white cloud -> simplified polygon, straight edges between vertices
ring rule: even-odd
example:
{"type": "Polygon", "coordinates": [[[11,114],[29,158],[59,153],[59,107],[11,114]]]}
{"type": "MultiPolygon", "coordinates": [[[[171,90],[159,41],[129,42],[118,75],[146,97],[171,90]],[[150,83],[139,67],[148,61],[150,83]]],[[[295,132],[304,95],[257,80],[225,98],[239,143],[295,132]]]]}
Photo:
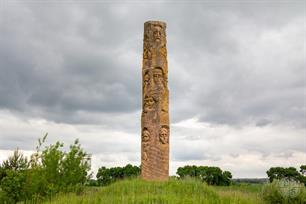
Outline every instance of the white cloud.
{"type": "Polygon", "coordinates": [[[305,129],[298,129],[294,127],[270,125],[259,127],[254,124],[242,127],[238,127],[227,125],[219,125],[200,122],[197,118],[192,118],[172,125],[171,134],[171,147],[172,173],[175,173],[175,169],[179,166],[190,164],[194,164],[211,166],[213,165],[222,167],[231,171],[235,177],[265,177],[265,171],[274,166],[294,166],[298,167],[306,162],[305,129]]]}

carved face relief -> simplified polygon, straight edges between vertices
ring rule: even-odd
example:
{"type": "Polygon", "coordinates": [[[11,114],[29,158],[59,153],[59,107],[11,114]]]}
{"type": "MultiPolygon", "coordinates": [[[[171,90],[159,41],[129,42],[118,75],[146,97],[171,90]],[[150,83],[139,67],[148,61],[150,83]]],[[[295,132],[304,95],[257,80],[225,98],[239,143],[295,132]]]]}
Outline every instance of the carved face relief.
{"type": "Polygon", "coordinates": [[[142,132],[142,141],[144,142],[148,142],[150,139],[150,133],[148,129],[144,128],[142,132]]]}
{"type": "Polygon", "coordinates": [[[161,40],[161,34],[162,36],[161,32],[162,28],[160,26],[156,25],[155,25],[153,29],[153,37],[156,42],[160,42],[161,40]]]}
{"type": "Polygon", "coordinates": [[[154,101],[153,97],[149,96],[147,96],[146,98],[145,96],[144,103],[144,110],[145,112],[150,111],[152,111],[153,110],[155,101],[154,101]]]}
{"type": "Polygon", "coordinates": [[[150,139],[150,133],[148,129],[146,128],[144,128],[142,132],[142,136],[143,148],[143,159],[146,161],[148,158],[147,153],[149,145],[148,143],[150,139]]]}
{"type": "Polygon", "coordinates": [[[153,77],[154,81],[157,86],[162,87],[164,84],[163,73],[161,68],[155,68],[153,72],[153,77]]]}
{"type": "Polygon", "coordinates": [[[164,144],[168,144],[169,137],[168,134],[168,129],[166,127],[162,127],[160,130],[159,137],[161,143],[164,144]]]}

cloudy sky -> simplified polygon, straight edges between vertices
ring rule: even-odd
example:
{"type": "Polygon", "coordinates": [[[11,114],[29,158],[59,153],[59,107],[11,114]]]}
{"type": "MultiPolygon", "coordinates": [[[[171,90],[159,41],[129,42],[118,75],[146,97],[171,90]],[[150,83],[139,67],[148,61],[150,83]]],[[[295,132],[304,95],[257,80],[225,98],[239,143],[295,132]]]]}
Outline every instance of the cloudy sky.
{"type": "Polygon", "coordinates": [[[141,70],[142,54],[143,23],[148,20],[161,20],[167,23],[171,131],[170,142],[170,174],[175,174],[177,167],[189,164],[216,166],[232,172],[234,177],[266,177],[265,171],[272,166],[299,166],[306,163],[305,92],[306,73],[305,60],[305,1],[202,1],[198,0],[188,1],[96,1],[69,0],[59,1],[43,1],[35,0],[16,1],[0,0],[0,161],[6,158],[17,147],[29,155],[35,147],[37,139],[49,132],[48,142],[62,141],[67,145],[79,138],[85,150],[92,154],[92,170],[96,171],[99,166],[120,166],[129,163],[140,165],[141,70]]]}

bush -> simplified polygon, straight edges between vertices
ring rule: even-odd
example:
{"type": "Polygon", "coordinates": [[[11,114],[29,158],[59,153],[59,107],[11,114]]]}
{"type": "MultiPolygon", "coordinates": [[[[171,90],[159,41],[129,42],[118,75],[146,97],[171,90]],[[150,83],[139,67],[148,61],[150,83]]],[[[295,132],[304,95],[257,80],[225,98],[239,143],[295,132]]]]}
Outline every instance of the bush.
{"type": "Polygon", "coordinates": [[[102,167],[98,169],[98,172],[96,176],[97,177],[97,181],[99,185],[104,186],[109,184],[115,181],[120,180],[126,178],[137,177],[140,173],[140,168],[136,166],[131,166],[133,165],[129,164],[124,167],[114,167],[110,168],[102,167]]]}
{"type": "Polygon", "coordinates": [[[88,186],[93,186],[94,187],[99,186],[99,184],[97,180],[93,179],[89,179],[87,183],[85,184],[88,186]]]}
{"type": "Polygon", "coordinates": [[[24,185],[26,180],[25,173],[23,172],[19,172],[11,170],[7,170],[6,172],[6,176],[1,180],[1,188],[3,192],[5,198],[7,199],[8,203],[17,203],[17,201],[19,201],[25,198],[24,185]]]}
{"type": "Polygon", "coordinates": [[[295,181],[291,181],[286,179],[279,180],[275,179],[272,183],[266,184],[264,185],[263,190],[263,198],[267,203],[274,204],[299,204],[306,203],[306,190],[303,184],[300,183],[295,181]]]}
{"type": "Polygon", "coordinates": [[[88,173],[90,169],[90,155],[88,154],[83,150],[82,150],[78,140],[76,140],[73,145],[70,146],[70,151],[66,153],[61,161],[60,171],[61,173],[60,177],[62,181],[62,185],[64,188],[68,186],[73,189],[75,185],[78,192],[81,188],[91,176],[88,173]]]}
{"type": "Polygon", "coordinates": [[[177,170],[177,176],[178,174],[180,179],[181,178],[190,177],[197,178],[210,185],[223,185],[227,186],[231,184],[231,182],[232,174],[228,171],[223,171],[218,167],[198,166],[192,165],[194,166],[188,166],[180,167],[177,170]]]}
{"type": "Polygon", "coordinates": [[[45,141],[47,134],[41,141],[39,138],[39,144],[36,148],[37,151],[31,155],[31,159],[29,161],[17,149],[11,157],[4,161],[0,167],[0,203],[16,203],[19,201],[31,201],[35,203],[39,202],[44,198],[48,197],[50,198],[60,191],[69,192],[82,192],[84,185],[90,177],[88,173],[90,169],[90,155],[85,152],[81,147],[78,140],[76,140],[67,152],[63,151],[63,143],[57,142],[56,143],[45,147],[43,151],[40,150],[42,145],[45,141]]]}
{"type": "Polygon", "coordinates": [[[300,173],[296,168],[292,167],[285,168],[283,167],[272,167],[266,172],[268,176],[270,182],[273,182],[274,179],[280,180],[285,179],[295,181],[302,183],[306,186],[306,165],[301,165],[300,168],[300,173]]]}
{"type": "Polygon", "coordinates": [[[26,175],[25,173],[28,168],[29,167],[27,158],[25,158],[21,152],[18,149],[14,151],[13,155],[3,162],[0,169],[0,175],[1,199],[9,203],[15,203],[20,200],[25,198],[25,194],[24,187],[26,180],[26,175]]]}
{"type": "Polygon", "coordinates": [[[285,168],[283,167],[272,167],[266,172],[269,178],[270,183],[271,182],[275,179],[281,180],[282,179],[286,179],[298,181],[298,179],[300,175],[296,168],[292,167],[285,168]]]}

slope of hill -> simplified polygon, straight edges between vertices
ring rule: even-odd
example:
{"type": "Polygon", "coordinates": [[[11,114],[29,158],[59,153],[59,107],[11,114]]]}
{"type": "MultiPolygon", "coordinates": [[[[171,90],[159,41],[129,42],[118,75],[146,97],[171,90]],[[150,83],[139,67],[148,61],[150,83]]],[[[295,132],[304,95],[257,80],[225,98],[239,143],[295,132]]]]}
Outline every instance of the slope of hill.
{"type": "Polygon", "coordinates": [[[70,194],[58,195],[57,197],[46,203],[57,204],[72,204],[76,203],[89,204],[99,204],[103,203],[112,204],[120,203],[129,204],[161,204],[165,203],[170,204],[192,204],[196,203],[217,204],[237,203],[242,204],[252,204],[263,203],[260,197],[260,187],[248,186],[222,187],[216,187],[208,186],[202,182],[190,179],[184,180],[170,180],[166,182],[149,182],[136,179],[131,179],[117,182],[105,187],[96,188],[90,187],[81,195],[70,194]]]}

